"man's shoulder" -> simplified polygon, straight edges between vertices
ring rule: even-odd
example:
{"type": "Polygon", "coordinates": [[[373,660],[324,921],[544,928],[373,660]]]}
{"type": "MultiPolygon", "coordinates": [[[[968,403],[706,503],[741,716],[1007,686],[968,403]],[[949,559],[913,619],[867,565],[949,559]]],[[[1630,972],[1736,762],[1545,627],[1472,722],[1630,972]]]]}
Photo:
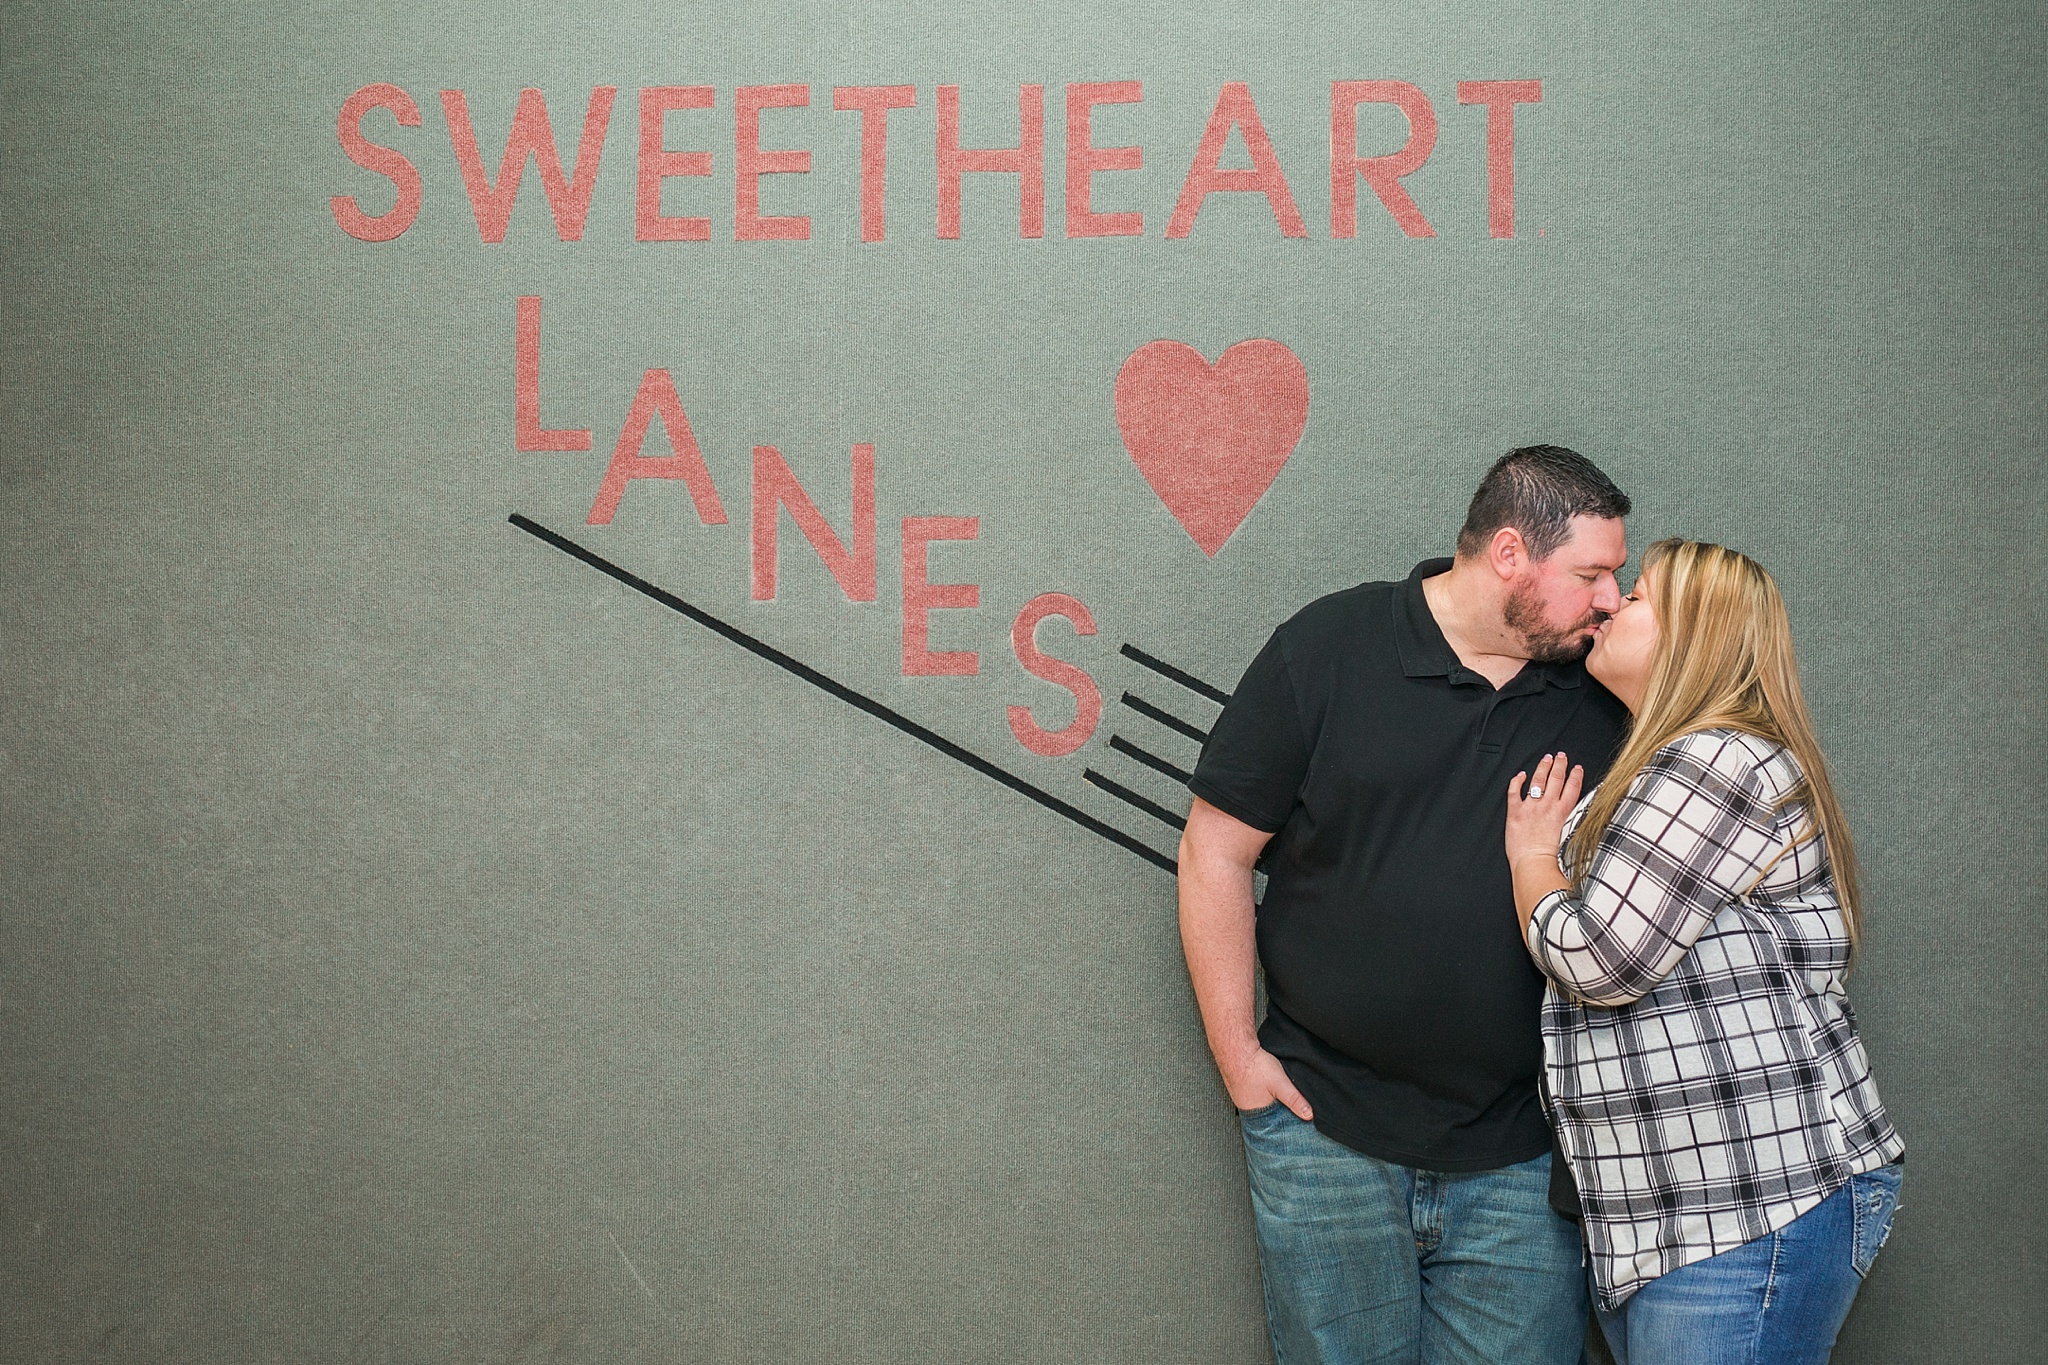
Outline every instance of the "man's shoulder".
{"type": "Polygon", "coordinates": [[[1294,613],[1275,630],[1274,636],[1290,647],[1310,648],[1338,640],[1356,642],[1377,636],[1390,637],[1392,622],[1389,609],[1395,592],[1402,586],[1399,582],[1368,581],[1318,597],[1294,613]]]}

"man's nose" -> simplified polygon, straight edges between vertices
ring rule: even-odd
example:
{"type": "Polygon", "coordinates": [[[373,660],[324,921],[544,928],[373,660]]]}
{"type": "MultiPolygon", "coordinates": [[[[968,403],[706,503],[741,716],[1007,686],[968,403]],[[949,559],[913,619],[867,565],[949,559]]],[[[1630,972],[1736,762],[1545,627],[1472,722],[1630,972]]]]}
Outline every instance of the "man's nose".
{"type": "Polygon", "coordinates": [[[1622,601],[1617,581],[1612,574],[1603,575],[1597,583],[1592,605],[1596,610],[1612,615],[1618,612],[1622,601]]]}

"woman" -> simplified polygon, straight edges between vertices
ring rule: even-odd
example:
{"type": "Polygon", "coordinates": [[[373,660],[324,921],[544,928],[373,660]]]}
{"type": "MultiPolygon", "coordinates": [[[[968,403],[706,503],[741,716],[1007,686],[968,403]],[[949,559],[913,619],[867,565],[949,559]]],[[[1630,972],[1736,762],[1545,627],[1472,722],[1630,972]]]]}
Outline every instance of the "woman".
{"type": "Polygon", "coordinates": [[[1843,986],[1859,924],[1854,852],[1802,699],[1784,604],[1770,575],[1746,557],[1717,545],[1670,540],[1651,546],[1633,594],[1599,630],[1586,667],[1633,712],[1632,731],[1603,784],[1579,804],[1583,773],[1560,752],[1510,783],[1506,842],[1525,942],[1548,982],[1543,1025],[1551,1116],[1581,1194],[1598,1313],[1619,1365],[1707,1365],[1826,1361],[1860,1282],[1889,1229],[1904,1149],[1877,1095],[1843,986]]]}

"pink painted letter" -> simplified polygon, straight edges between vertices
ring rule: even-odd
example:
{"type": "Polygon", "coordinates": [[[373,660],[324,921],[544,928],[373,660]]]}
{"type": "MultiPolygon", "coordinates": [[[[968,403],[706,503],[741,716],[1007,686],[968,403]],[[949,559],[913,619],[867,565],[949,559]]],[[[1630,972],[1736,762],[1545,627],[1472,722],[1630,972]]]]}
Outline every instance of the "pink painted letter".
{"type": "Polygon", "coordinates": [[[1519,103],[1538,103],[1542,97],[1540,80],[1500,81],[1460,81],[1457,90],[1460,104],[1485,104],[1488,108],[1488,155],[1489,233],[1492,238],[1512,238],[1514,234],[1514,106],[1519,103]]]}
{"type": "Polygon", "coordinates": [[[702,523],[709,525],[725,524],[727,518],[668,371],[664,369],[647,369],[626,418],[624,426],[587,521],[593,525],[610,524],[629,481],[646,478],[685,480],[702,523]],[[670,457],[649,457],[641,454],[651,420],[660,415],[673,453],[670,457]]]}
{"type": "Polygon", "coordinates": [[[759,211],[760,176],[771,174],[808,173],[812,154],[807,150],[764,150],[759,146],[760,112],[764,107],[807,107],[810,101],[808,84],[739,87],[735,96],[736,118],[736,159],[735,240],[809,240],[811,219],[807,216],[760,216],[759,211]]]}
{"type": "Polygon", "coordinates": [[[1102,708],[1101,693],[1088,673],[1074,665],[1040,652],[1034,639],[1037,627],[1047,616],[1061,616],[1073,623],[1077,635],[1093,636],[1097,629],[1085,605],[1068,595],[1047,592],[1027,603],[1013,622],[1012,643],[1017,660],[1028,672],[1068,690],[1075,696],[1076,712],[1073,722],[1058,731],[1047,731],[1038,725],[1027,707],[1013,704],[1007,708],[1008,722],[1019,743],[1030,752],[1048,757],[1062,757],[1082,748],[1099,724],[1102,708]]]}
{"type": "Polygon", "coordinates": [[[1096,148],[1092,143],[1090,124],[1092,107],[1097,104],[1136,103],[1141,100],[1141,82],[1133,81],[1067,85],[1066,237],[1143,236],[1143,218],[1140,212],[1097,213],[1091,210],[1092,175],[1097,172],[1142,169],[1142,149],[1137,147],[1096,148]]]}
{"type": "Polygon", "coordinates": [[[1306,238],[1306,229],[1245,82],[1230,82],[1223,87],[1196,152],[1165,235],[1169,238],[1187,238],[1207,194],[1220,191],[1246,191],[1263,193],[1285,237],[1306,238]],[[1251,169],[1221,170],[1220,161],[1232,126],[1238,126],[1254,164],[1251,169]]]}
{"type": "Polygon", "coordinates": [[[861,115],[861,239],[865,242],[883,241],[885,233],[885,203],[887,116],[890,109],[915,107],[915,88],[911,86],[836,87],[834,91],[834,110],[858,110],[861,115]]]}
{"type": "Polygon", "coordinates": [[[1360,176],[1370,185],[1406,235],[1412,238],[1434,237],[1435,232],[1399,180],[1421,168],[1432,152],[1438,128],[1431,103],[1419,88],[1405,81],[1333,81],[1331,105],[1331,234],[1334,239],[1356,237],[1356,181],[1360,176]],[[1401,150],[1385,157],[1359,158],[1356,154],[1356,109],[1361,103],[1393,103],[1403,112],[1410,126],[1410,138],[1401,150]]]}
{"type": "Polygon", "coordinates": [[[930,652],[928,612],[940,608],[970,608],[979,606],[978,584],[933,584],[928,581],[928,544],[934,540],[976,540],[979,532],[979,517],[914,517],[902,519],[902,675],[907,676],[978,675],[978,653],[971,651],[930,652]]]}
{"type": "Polygon", "coordinates": [[[661,213],[662,182],[667,177],[708,176],[713,166],[710,152],[669,151],[664,144],[664,115],[672,109],[706,109],[714,107],[714,89],[708,86],[665,86],[642,88],[639,93],[639,147],[635,209],[635,238],[639,241],[709,241],[710,219],[702,216],[666,216],[661,213]]]}
{"type": "Polygon", "coordinates": [[[579,149],[570,175],[565,178],[542,92],[531,88],[521,90],[495,188],[487,177],[462,90],[442,90],[441,97],[451,139],[483,242],[502,243],[527,159],[535,158],[560,241],[580,241],[595,182],[616,87],[595,87],[589,99],[579,149]]]}
{"type": "Polygon", "coordinates": [[[369,142],[360,131],[361,118],[372,108],[389,108],[401,126],[418,127],[422,121],[418,107],[406,92],[392,84],[377,83],[360,87],[345,100],[338,118],[337,133],[343,150],[355,164],[391,180],[396,188],[396,203],[386,214],[373,216],[362,213],[353,195],[333,195],[329,205],[338,225],[349,235],[363,241],[378,242],[394,240],[412,225],[418,215],[422,198],[422,178],[416,166],[401,153],[369,142]]]}
{"type": "Polygon", "coordinates": [[[841,543],[774,445],[754,447],[752,510],[752,599],[771,600],[777,595],[778,509],[787,507],[795,523],[850,601],[867,602],[877,599],[874,445],[862,442],[853,447],[852,482],[853,522],[851,551],[841,543]]]}
{"type": "Polygon", "coordinates": [[[515,449],[522,451],[576,451],[592,449],[592,432],[587,429],[546,429],[542,427],[539,389],[541,296],[520,296],[517,302],[515,334],[515,449]]]}
{"type": "Polygon", "coordinates": [[[962,174],[970,172],[1017,173],[1020,177],[1020,237],[1035,239],[1043,237],[1044,199],[1043,85],[1028,84],[1019,86],[1020,141],[1017,147],[996,149],[962,149],[959,144],[959,85],[937,86],[938,110],[937,159],[938,189],[938,235],[942,240],[960,238],[962,174]]]}

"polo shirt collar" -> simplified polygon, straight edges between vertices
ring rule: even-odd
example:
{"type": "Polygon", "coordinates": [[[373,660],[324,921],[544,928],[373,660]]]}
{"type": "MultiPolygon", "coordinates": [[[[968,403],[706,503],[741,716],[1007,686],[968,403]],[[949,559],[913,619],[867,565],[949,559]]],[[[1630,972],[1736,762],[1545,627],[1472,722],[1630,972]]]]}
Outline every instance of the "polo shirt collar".
{"type": "Polygon", "coordinates": [[[1448,571],[1454,562],[1449,558],[1432,558],[1419,563],[1393,596],[1394,635],[1405,675],[1411,677],[1446,676],[1463,670],[1463,666],[1450,646],[1429,608],[1423,588],[1423,580],[1448,571]]]}
{"type": "MultiPolygon", "coordinates": [[[[1447,642],[1427,603],[1422,581],[1450,570],[1454,561],[1447,556],[1420,561],[1392,598],[1394,636],[1405,676],[1416,677],[1463,675],[1469,673],[1447,642]]],[[[1542,663],[1532,665],[1549,684],[1564,688],[1579,688],[1584,677],[1582,663],[1542,663]]]]}

